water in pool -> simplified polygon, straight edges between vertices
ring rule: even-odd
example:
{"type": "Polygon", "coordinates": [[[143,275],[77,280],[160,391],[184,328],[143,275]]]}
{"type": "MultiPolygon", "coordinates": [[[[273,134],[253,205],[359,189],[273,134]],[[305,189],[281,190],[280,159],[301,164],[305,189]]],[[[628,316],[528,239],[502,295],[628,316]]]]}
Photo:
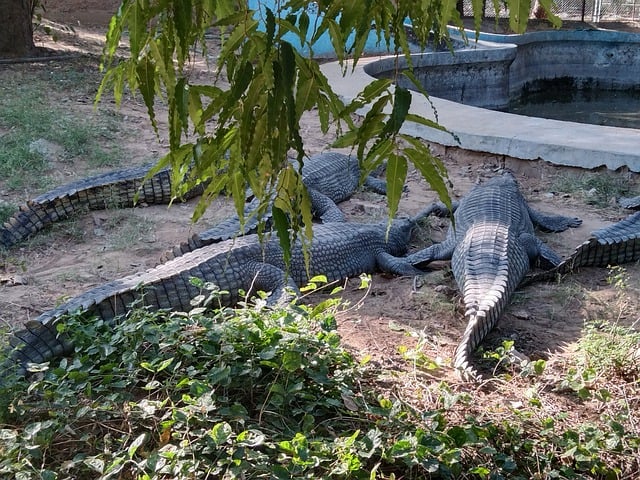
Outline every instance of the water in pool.
{"type": "Polygon", "coordinates": [[[579,89],[556,84],[547,88],[531,90],[524,89],[520,98],[512,101],[506,111],[512,113],[528,116],[609,126],[640,129],[640,89],[622,90],[611,90],[592,88],[585,88],[579,89]]]}

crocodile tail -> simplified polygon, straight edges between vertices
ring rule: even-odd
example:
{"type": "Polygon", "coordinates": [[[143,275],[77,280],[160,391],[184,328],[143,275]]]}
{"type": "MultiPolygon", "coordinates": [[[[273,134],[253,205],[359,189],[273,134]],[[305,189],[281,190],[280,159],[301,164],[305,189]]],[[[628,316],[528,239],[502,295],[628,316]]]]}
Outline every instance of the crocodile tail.
{"type": "Polygon", "coordinates": [[[618,204],[624,208],[631,209],[639,209],[640,207],[640,196],[635,196],[637,197],[629,197],[631,198],[623,197],[618,199],[618,204]]]}
{"type": "Polygon", "coordinates": [[[563,270],[559,273],[567,273],[577,268],[584,267],[603,267],[631,262],[640,258],[640,212],[637,212],[619,222],[592,232],[591,237],[576,248],[573,254],[569,257],[559,266],[563,270]]]}
{"type": "MultiPolygon", "coordinates": [[[[0,244],[6,248],[10,247],[57,221],[68,217],[84,210],[131,207],[137,204],[168,204],[172,199],[172,180],[170,171],[166,169],[162,170],[145,180],[151,165],[144,165],[139,167],[128,168],[86,178],[54,189],[27,202],[6,222],[0,233],[0,244]]],[[[204,187],[200,185],[185,193],[183,198],[188,199],[200,194],[204,187]]]]}
{"type": "Polygon", "coordinates": [[[453,366],[456,371],[462,380],[467,381],[478,381],[482,380],[482,376],[475,368],[472,363],[471,358],[473,353],[497,321],[497,318],[487,318],[487,311],[479,310],[477,305],[469,310],[464,314],[467,321],[467,326],[463,336],[455,351],[453,366]]]}
{"type": "Polygon", "coordinates": [[[6,225],[0,226],[0,247],[7,249],[13,246],[19,241],[16,237],[10,225],[4,224],[6,225]]]}
{"type": "Polygon", "coordinates": [[[30,321],[25,324],[24,328],[12,334],[10,338],[10,345],[11,349],[8,357],[11,361],[11,363],[17,366],[17,375],[25,375],[29,363],[44,363],[54,358],[69,354],[73,351],[73,346],[71,342],[62,335],[57,332],[55,325],[51,324],[47,324],[37,321],[30,321]]]}
{"type": "Polygon", "coordinates": [[[607,227],[594,231],[591,239],[586,258],[580,260],[576,259],[576,266],[598,266],[603,267],[609,265],[620,264],[634,261],[640,258],[640,212],[637,212],[620,221],[607,227]]]}
{"type": "Polygon", "coordinates": [[[496,325],[513,293],[529,268],[529,259],[526,251],[507,225],[486,222],[475,226],[468,230],[459,248],[457,248],[452,259],[452,268],[464,298],[467,326],[454,355],[454,367],[464,380],[478,380],[482,377],[472,365],[471,356],[487,335],[496,325]]]}

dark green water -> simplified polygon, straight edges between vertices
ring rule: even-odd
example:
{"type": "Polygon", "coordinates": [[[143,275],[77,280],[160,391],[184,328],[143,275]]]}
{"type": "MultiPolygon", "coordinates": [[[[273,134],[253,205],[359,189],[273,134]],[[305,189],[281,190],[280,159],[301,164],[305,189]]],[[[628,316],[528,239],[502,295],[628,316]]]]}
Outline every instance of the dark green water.
{"type": "Polygon", "coordinates": [[[521,97],[511,103],[506,111],[512,113],[528,116],[591,124],[640,129],[640,90],[613,90],[564,88],[558,86],[539,91],[524,91],[521,97]]]}

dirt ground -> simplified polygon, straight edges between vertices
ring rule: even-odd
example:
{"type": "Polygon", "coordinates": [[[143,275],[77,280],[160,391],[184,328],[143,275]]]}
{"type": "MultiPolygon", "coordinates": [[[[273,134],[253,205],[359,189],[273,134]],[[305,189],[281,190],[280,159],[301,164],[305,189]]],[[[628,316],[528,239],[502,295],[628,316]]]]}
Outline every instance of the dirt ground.
{"type": "MultiPolygon", "coordinates": [[[[56,227],[0,258],[0,323],[14,327],[35,317],[67,298],[100,284],[156,265],[162,253],[193,233],[216,223],[230,211],[226,199],[219,199],[196,226],[189,221],[195,202],[171,206],[152,206],[90,213],[56,227]]],[[[357,279],[348,282],[344,297],[352,306],[337,317],[344,342],[362,356],[368,355],[386,371],[409,371],[399,394],[411,395],[428,405],[425,386],[435,380],[460,385],[448,364],[465,325],[460,298],[446,263],[441,263],[421,280],[414,291],[413,279],[375,275],[369,292],[359,291],[357,279]],[[435,369],[420,368],[415,352],[432,359],[435,369]],[[402,356],[402,345],[410,352],[402,356]]],[[[533,359],[544,358],[551,364],[563,365],[581,334],[585,320],[601,318],[614,312],[625,325],[637,324],[640,319],[636,302],[619,303],[619,292],[607,282],[607,269],[588,269],[558,283],[541,283],[521,289],[486,344],[496,346],[506,339],[514,340],[517,350],[533,359]]],[[[628,214],[613,204],[602,208],[588,204],[583,196],[554,191],[554,182],[563,175],[578,174],[576,170],[551,165],[433,146],[433,151],[443,159],[449,172],[455,198],[464,195],[477,180],[489,178],[505,166],[515,172],[526,198],[535,209],[583,218],[583,226],[561,233],[540,236],[562,255],[567,255],[593,231],[628,214]]],[[[99,52],[102,32],[117,2],[69,0],[47,5],[47,18],[61,25],[73,26],[74,31],[56,44],[54,48],[99,52]]],[[[128,133],[122,145],[127,154],[122,166],[142,162],[165,151],[167,142],[154,136],[148,123],[146,109],[140,100],[128,98],[122,108],[128,133]]],[[[341,206],[350,218],[383,219],[386,212],[385,198],[363,190],[341,206]]],[[[416,172],[411,172],[400,212],[412,215],[437,198],[416,172]]],[[[74,64],[97,66],[97,61],[84,58],[61,63],[51,62],[20,64],[0,69],[0,76],[28,74],[33,69],[72,68],[74,64]]],[[[309,114],[304,120],[302,133],[309,154],[327,149],[333,137],[321,135],[317,119],[309,114]]],[[[447,220],[434,220],[415,237],[414,249],[445,237],[447,220]]],[[[86,176],[89,168],[79,159],[72,164],[52,165],[61,184],[86,176]]],[[[9,190],[0,178],[0,199],[20,205],[39,192],[9,190]]],[[[627,265],[629,288],[640,289],[640,266],[627,265]]],[[[75,107],[91,109],[91,99],[70,93],[68,99],[75,107]]],[[[504,401],[506,393],[498,389],[487,403],[504,401]]],[[[516,400],[526,393],[508,390],[508,395],[516,400]]],[[[629,176],[626,172],[603,172],[602,175],[629,176]]],[[[102,108],[114,108],[107,102],[102,108]]],[[[324,298],[320,293],[313,300],[324,298]]]]}

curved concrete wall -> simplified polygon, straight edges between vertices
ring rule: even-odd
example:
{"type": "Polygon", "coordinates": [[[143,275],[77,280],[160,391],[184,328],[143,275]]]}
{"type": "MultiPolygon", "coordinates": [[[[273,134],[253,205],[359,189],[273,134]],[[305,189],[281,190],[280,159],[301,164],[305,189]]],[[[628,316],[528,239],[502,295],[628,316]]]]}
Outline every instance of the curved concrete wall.
{"type": "MultiPolygon", "coordinates": [[[[509,91],[511,95],[519,95],[522,88],[535,80],[567,77],[575,79],[577,87],[590,87],[613,90],[640,87],[640,39],[638,35],[621,32],[585,30],[569,32],[563,31],[536,32],[511,38],[505,36],[504,40],[517,45],[517,55],[510,67],[509,91]]],[[[494,41],[501,40],[495,36],[488,36],[494,41]]]]}
{"type": "MultiPolygon", "coordinates": [[[[432,94],[428,100],[418,93],[412,92],[411,112],[438,122],[446,131],[411,122],[404,123],[403,132],[443,145],[454,146],[469,150],[508,156],[521,159],[541,159],[555,164],[587,168],[606,167],[614,170],[623,167],[640,173],[640,130],[543,119],[490,110],[447,100],[446,96],[451,94],[453,80],[445,84],[440,97],[432,94]]],[[[529,45],[520,51],[536,51],[536,43],[548,49],[553,42],[580,41],[580,55],[574,55],[586,65],[600,55],[600,69],[612,72],[610,78],[617,82],[626,82],[628,77],[640,79],[640,64],[639,60],[640,36],[608,31],[554,31],[540,35],[533,33],[520,36],[481,35],[482,42],[467,49],[476,51],[469,54],[457,52],[455,58],[496,60],[491,55],[504,55],[507,62],[510,49],[517,49],[519,45],[529,45]],[[613,68],[608,58],[617,57],[621,63],[613,68]],[[591,43],[592,56],[585,60],[586,46],[591,43]],[[551,44],[545,40],[546,35],[553,35],[551,44]],[[503,50],[492,54],[486,50],[503,50]]],[[[373,80],[371,74],[394,76],[396,63],[403,60],[392,57],[362,59],[355,68],[345,73],[337,62],[320,65],[335,92],[346,101],[356,98],[365,86],[373,80]]],[[[504,84],[488,76],[490,88],[484,86],[478,81],[465,83],[466,92],[461,97],[469,98],[469,88],[476,88],[480,98],[484,87],[489,92],[504,91],[504,84]]],[[[434,60],[427,59],[431,54],[413,57],[426,64],[436,62],[445,66],[452,63],[451,55],[441,54],[434,60]]],[[[521,69],[529,70],[529,78],[536,73],[539,63],[531,52],[526,69],[520,58],[521,69]]],[[[570,62],[565,53],[555,64],[570,62]]],[[[366,105],[359,113],[367,113],[366,105]]],[[[524,77],[518,74],[519,82],[524,77]]],[[[488,67],[484,72],[492,72],[488,67]]]]}
{"type": "MultiPolygon", "coordinates": [[[[478,42],[453,52],[418,54],[412,55],[414,73],[429,95],[483,108],[502,109],[508,105],[510,99],[519,97],[523,88],[536,89],[535,81],[559,78],[572,78],[578,88],[589,87],[613,90],[631,88],[640,89],[640,36],[624,32],[586,30],[582,31],[555,31],[535,32],[523,35],[503,35],[481,34],[478,42]]],[[[406,88],[415,88],[406,78],[395,73],[407,67],[406,59],[382,59],[364,68],[367,73],[378,78],[389,78],[398,77],[398,84],[406,88]]]]}
{"type": "MultiPolygon", "coordinates": [[[[517,47],[513,46],[499,46],[490,49],[480,48],[466,48],[450,52],[424,53],[411,55],[415,76],[425,89],[429,95],[461,103],[488,108],[501,109],[509,102],[509,68],[516,56],[517,47]]],[[[402,87],[415,90],[413,83],[404,76],[395,74],[399,70],[406,69],[406,58],[401,58],[398,63],[394,58],[387,58],[365,66],[365,71],[370,75],[377,78],[397,78],[396,83],[402,87]]]]}

